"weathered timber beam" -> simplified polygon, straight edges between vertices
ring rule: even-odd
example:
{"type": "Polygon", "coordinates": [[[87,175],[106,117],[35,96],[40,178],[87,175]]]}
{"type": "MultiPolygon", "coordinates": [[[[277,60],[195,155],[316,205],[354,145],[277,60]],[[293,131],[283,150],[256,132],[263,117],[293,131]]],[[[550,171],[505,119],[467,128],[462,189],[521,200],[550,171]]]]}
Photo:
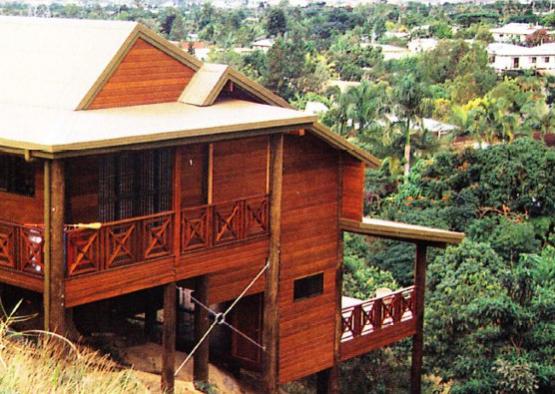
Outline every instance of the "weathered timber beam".
{"type": "Polygon", "coordinates": [[[44,250],[44,293],[43,297],[44,311],[44,330],[55,332],[62,335],[66,335],[65,294],[64,286],[65,268],[64,222],[65,216],[65,170],[64,163],[58,160],[44,162],[44,227],[45,237],[44,250]]]}
{"type": "MultiPolygon", "coordinates": [[[[208,382],[209,378],[209,340],[205,339],[194,354],[193,375],[194,382],[208,382]]],[[[209,328],[210,324],[208,312],[203,308],[195,304],[194,320],[195,343],[198,343],[209,328]]],[[[195,290],[194,294],[196,299],[204,305],[208,305],[208,294],[209,280],[207,275],[197,277],[195,285],[195,290]]]]}
{"type": "Polygon", "coordinates": [[[164,298],[163,321],[163,327],[162,344],[163,348],[162,359],[161,384],[162,392],[166,394],[174,394],[174,389],[175,379],[174,375],[175,371],[175,357],[176,335],[176,282],[172,282],[164,286],[164,298]]]}
{"type": "Polygon", "coordinates": [[[421,390],[423,355],[423,335],[424,315],[425,301],[424,303],[426,280],[426,261],[427,243],[418,243],[416,248],[415,271],[414,276],[415,294],[416,332],[413,337],[412,346],[411,386],[411,394],[420,394],[421,390]]]}
{"type": "Polygon", "coordinates": [[[278,299],[281,253],[281,218],[282,196],[283,162],[284,138],[282,134],[271,135],[270,148],[270,235],[269,258],[269,267],[266,273],[265,282],[263,328],[263,343],[265,350],[263,360],[263,388],[265,393],[270,394],[278,393],[279,389],[279,361],[279,314],[278,299]]]}

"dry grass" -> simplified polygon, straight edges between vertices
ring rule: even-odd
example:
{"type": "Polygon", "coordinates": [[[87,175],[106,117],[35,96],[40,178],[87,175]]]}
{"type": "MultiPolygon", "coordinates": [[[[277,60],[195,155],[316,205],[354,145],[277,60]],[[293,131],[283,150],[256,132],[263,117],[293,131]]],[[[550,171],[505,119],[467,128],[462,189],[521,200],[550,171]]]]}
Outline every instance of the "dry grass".
{"type": "Polygon", "coordinates": [[[115,363],[93,351],[89,349],[76,346],[64,338],[48,333],[39,331],[13,332],[9,326],[25,318],[16,317],[13,313],[0,320],[0,393],[19,393],[24,394],[47,393],[90,394],[149,393],[148,389],[136,376],[132,370],[120,370],[115,363]]]}

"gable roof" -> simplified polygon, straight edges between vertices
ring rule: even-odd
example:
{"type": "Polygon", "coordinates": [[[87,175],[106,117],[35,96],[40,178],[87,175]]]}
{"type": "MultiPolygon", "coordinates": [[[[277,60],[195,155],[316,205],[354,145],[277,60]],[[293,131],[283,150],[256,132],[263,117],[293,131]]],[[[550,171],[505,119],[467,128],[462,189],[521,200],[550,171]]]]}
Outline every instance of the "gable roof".
{"type": "Polygon", "coordinates": [[[204,64],[195,74],[180,96],[179,101],[186,104],[190,104],[200,106],[205,106],[212,105],[223,87],[228,80],[228,72],[229,68],[227,65],[215,64],[204,64]]]}
{"type": "Polygon", "coordinates": [[[205,64],[144,26],[134,22],[17,17],[0,17],[0,48],[3,54],[0,69],[0,149],[16,152],[34,150],[51,155],[60,154],[67,150],[76,151],[127,146],[140,143],[181,139],[210,134],[214,135],[282,128],[289,130],[308,129],[334,147],[345,151],[372,166],[379,165],[379,160],[319,124],[314,116],[293,109],[285,100],[233,69],[223,65],[205,64]],[[138,40],[142,40],[193,70],[194,74],[182,92],[179,100],[166,103],[88,110],[138,40]],[[228,83],[260,102],[231,99],[216,101],[228,83]]]}
{"type": "Polygon", "coordinates": [[[0,63],[1,88],[0,93],[0,104],[18,105],[73,110],[77,108],[80,102],[114,55],[125,43],[138,24],[133,22],[122,22],[118,23],[94,20],[89,21],[0,16],[0,49],[2,56],[0,63]]]}

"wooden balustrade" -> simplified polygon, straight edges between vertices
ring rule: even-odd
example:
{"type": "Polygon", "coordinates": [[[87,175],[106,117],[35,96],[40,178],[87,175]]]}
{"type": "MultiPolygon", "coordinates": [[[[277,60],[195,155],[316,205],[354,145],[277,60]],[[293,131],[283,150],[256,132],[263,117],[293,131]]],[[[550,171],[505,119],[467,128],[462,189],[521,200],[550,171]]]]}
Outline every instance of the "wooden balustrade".
{"type": "Polygon", "coordinates": [[[0,267],[31,274],[38,275],[43,275],[44,267],[44,234],[43,229],[37,226],[19,224],[2,221],[0,221],[0,267]]]}
{"type": "MultiPolygon", "coordinates": [[[[68,277],[89,273],[99,272],[150,260],[173,256],[173,239],[174,213],[171,211],[106,223],[102,223],[99,229],[89,228],[68,228],[65,232],[66,254],[66,273],[68,277]]],[[[222,203],[182,209],[180,228],[181,254],[200,249],[226,244],[268,234],[269,227],[268,204],[268,195],[262,195],[222,203]]],[[[0,221],[0,267],[36,275],[42,275],[44,270],[43,259],[44,235],[41,226],[19,224],[0,221]]]]}
{"type": "Polygon", "coordinates": [[[262,235],[268,234],[269,227],[268,204],[268,195],[262,195],[222,203],[186,208],[181,211],[181,254],[197,250],[243,240],[262,235]]]}
{"type": "Polygon", "coordinates": [[[351,340],[358,337],[391,327],[399,323],[414,319],[415,315],[414,285],[397,291],[382,297],[368,300],[356,305],[350,306],[342,309],[343,332],[342,339],[343,342],[351,340]]]}
{"type": "Polygon", "coordinates": [[[66,231],[67,258],[67,275],[72,276],[85,273],[96,272],[173,255],[172,244],[173,212],[165,212],[157,214],[101,224],[101,228],[97,230],[87,229],[74,229],[66,231]]]}

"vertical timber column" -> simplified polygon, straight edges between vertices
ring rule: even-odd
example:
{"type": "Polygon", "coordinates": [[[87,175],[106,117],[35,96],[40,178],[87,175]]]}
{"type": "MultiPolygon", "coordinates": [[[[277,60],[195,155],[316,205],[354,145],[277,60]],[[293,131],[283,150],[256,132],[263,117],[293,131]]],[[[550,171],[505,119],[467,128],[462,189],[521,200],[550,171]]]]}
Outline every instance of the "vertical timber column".
{"type": "MultiPolygon", "coordinates": [[[[334,344],[334,363],[332,367],[326,370],[319,372],[317,376],[317,394],[338,394],[340,390],[339,380],[340,348],[343,331],[342,320],[342,301],[343,279],[343,232],[338,225],[337,244],[337,256],[335,274],[335,292],[336,300],[334,344]]],[[[343,152],[338,152],[338,160],[337,203],[337,224],[340,221],[343,201],[343,152]]]]}
{"type": "MultiPolygon", "coordinates": [[[[193,376],[194,382],[208,382],[209,376],[209,341],[207,338],[199,347],[194,355],[193,376]]],[[[209,328],[210,322],[208,312],[203,308],[195,304],[194,320],[195,343],[198,343],[209,328]]],[[[195,287],[195,298],[204,305],[208,305],[208,290],[209,284],[208,275],[197,277],[195,287]]]]}
{"type": "Polygon", "coordinates": [[[181,180],[182,166],[182,148],[177,146],[174,150],[173,161],[174,159],[173,168],[173,178],[172,185],[173,189],[172,206],[174,213],[173,242],[174,255],[175,257],[174,264],[175,268],[179,262],[179,258],[181,253],[181,214],[182,198],[181,194],[182,188],[181,180]]]}
{"type": "Polygon", "coordinates": [[[174,375],[175,371],[175,357],[176,335],[176,282],[172,282],[164,286],[164,298],[163,321],[163,327],[162,344],[163,348],[162,361],[162,371],[161,382],[162,392],[166,394],[174,393],[174,387],[175,379],[174,375]]]}
{"type": "Polygon", "coordinates": [[[421,394],[421,388],[423,357],[423,334],[424,312],[425,301],[424,303],[426,280],[426,259],[427,245],[424,243],[417,243],[416,248],[415,271],[414,279],[415,285],[415,291],[416,327],[416,332],[413,337],[412,352],[411,381],[411,394],[421,394]]]}
{"type": "Polygon", "coordinates": [[[281,249],[281,219],[282,197],[283,162],[284,137],[282,133],[271,135],[270,148],[270,227],[269,266],[265,279],[263,330],[263,344],[265,348],[263,360],[263,389],[266,394],[274,394],[279,392],[279,378],[278,374],[279,362],[279,317],[278,296],[280,273],[281,249]]]}
{"type": "Polygon", "coordinates": [[[66,335],[65,308],[65,294],[64,287],[65,265],[64,222],[65,216],[65,170],[63,161],[56,159],[51,161],[46,160],[44,164],[44,215],[45,235],[44,256],[45,260],[44,285],[44,322],[45,330],[55,332],[62,335],[66,335]]]}

